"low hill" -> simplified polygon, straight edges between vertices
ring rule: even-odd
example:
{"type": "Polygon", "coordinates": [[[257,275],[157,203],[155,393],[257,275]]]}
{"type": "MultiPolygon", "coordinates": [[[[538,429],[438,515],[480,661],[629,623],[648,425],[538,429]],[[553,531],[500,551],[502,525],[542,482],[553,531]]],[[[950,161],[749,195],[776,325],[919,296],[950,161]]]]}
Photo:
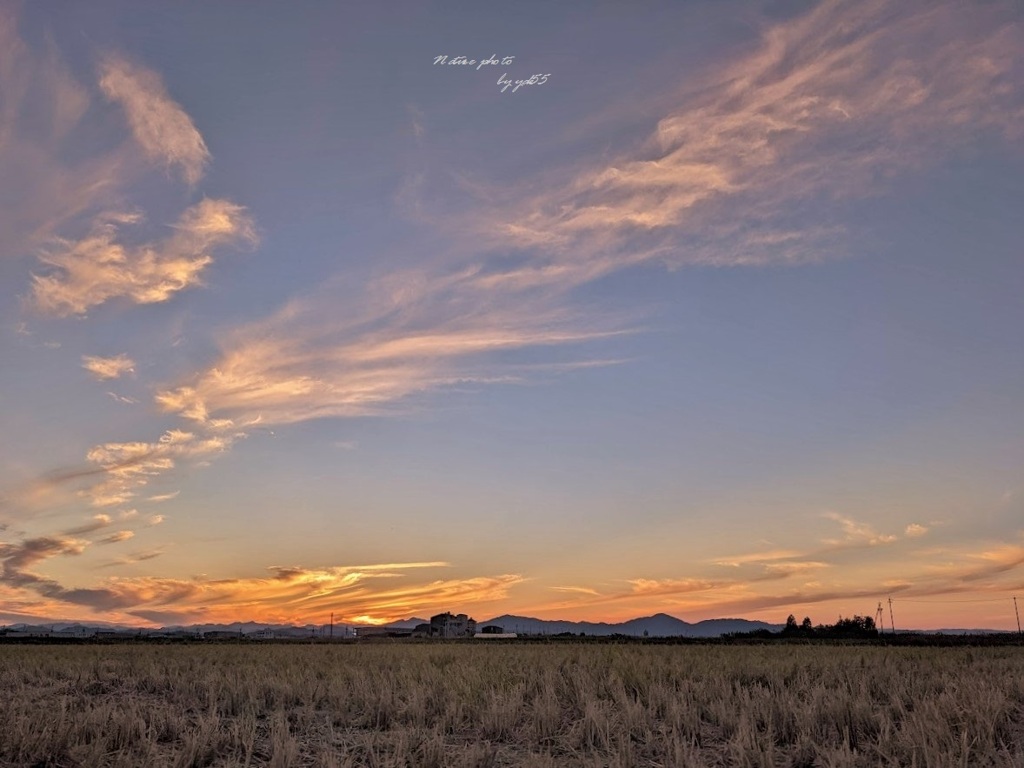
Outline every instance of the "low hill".
{"type": "Polygon", "coordinates": [[[503,615],[484,622],[479,622],[479,626],[494,624],[501,626],[508,632],[523,634],[545,634],[552,635],[566,633],[606,636],[618,634],[633,636],[666,637],[691,637],[696,638],[715,637],[734,632],[750,632],[763,629],[774,631],[781,629],[782,625],[770,624],[764,622],[730,618],[705,620],[697,623],[690,623],[660,612],[652,616],[633,619],[618,623],[547,620],[511,615],[503,615]]]}

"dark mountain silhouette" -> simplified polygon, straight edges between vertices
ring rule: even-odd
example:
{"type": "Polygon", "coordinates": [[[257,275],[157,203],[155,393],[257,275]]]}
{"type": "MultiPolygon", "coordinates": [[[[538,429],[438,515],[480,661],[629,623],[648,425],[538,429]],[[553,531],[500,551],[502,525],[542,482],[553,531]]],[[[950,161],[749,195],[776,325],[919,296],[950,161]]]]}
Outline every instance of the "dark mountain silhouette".
{"type": "Polygon", "coordinates": [[[496,617],[479,625],[494,624],[504,627],[505,631],[523,634],[558,634],[568,632],[575,634],[584,633],[588,635],[609,635],[620,634],[634,636],[644,636],[645,631],[649,637],[714,637],[733,632],[747,632],[763,629],[774,631],[781,629],[781,625],[743,619],[714,619],[693,623],[689,623],[663,613],[652,616],[634,619],[619,623],[558,621],[510,615],[496,617]]]}

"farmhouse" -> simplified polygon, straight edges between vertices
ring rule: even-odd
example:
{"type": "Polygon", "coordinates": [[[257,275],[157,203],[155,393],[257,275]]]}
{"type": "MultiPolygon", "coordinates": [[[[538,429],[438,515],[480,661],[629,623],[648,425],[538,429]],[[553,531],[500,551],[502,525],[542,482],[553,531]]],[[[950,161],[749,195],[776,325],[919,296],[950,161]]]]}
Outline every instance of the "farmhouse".
{"type": "Polygon", "coordinates": [[[473,636],[477,639],[512,639],[517,637],[517,633],[506,633],[503,627],[496,625],[486,625],[473,636]]]}
{"type": "Polygon", "coordinates": [[[430,636],[447,638],[462,637],[472,637],[476,632],[476,621],[465,614],[454,615],[448,612],[431,617],[430,623],[430,636]]]}

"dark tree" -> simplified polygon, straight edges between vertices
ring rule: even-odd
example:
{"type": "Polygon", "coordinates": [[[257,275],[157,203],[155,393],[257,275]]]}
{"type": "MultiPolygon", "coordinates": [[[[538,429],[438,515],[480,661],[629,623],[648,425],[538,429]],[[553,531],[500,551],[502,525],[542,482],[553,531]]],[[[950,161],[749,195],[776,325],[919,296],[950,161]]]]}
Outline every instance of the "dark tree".
{"type": "Polygon", "coordinates": [[[878,635],[873,617],[856,615],[851,618],[846,618],[840,617],[836,624],[825,628],[828,635],[840,637],[873,637],[878,635]]]}

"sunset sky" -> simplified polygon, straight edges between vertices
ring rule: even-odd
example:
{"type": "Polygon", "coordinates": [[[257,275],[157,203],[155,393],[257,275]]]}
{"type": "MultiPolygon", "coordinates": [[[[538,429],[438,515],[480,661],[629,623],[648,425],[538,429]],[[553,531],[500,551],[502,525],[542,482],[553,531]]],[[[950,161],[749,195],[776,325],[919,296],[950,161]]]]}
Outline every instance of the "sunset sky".
{"type": "Polygon", "coordinates": [[[142,626],[215,622],[382,622],[444,611],[610,621],[665,612],[688,621],[732,616],[781,622],[791,613],[827,623],[892,601],[897,627],[1016,627],[1012,596],[1024,594],[1024,7],[1018,2],[695,0],[691,2],[69,3],[0,2],[0,623],[96,619],[142,626]]]}

